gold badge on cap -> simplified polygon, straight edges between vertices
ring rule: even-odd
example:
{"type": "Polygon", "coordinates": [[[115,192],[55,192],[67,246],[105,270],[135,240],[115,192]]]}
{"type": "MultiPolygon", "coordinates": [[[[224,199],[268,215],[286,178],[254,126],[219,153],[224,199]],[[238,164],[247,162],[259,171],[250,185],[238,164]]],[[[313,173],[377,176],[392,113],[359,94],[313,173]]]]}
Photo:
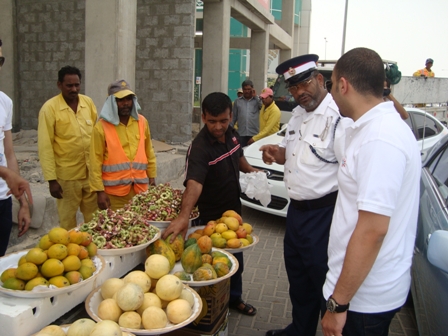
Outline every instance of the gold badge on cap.
{"type": "Polygon", "coordinates": [[[122,87],[125,87],[126,86],[126,82],[124,81],[122,81],[121,84],[122,87]]]}
{"type": "Polygon", "coordinates": [[[294,68],[290,67],[288,71],[288,73],[292,76],[294,76],[296,74],[296,70],[294,68]]]}

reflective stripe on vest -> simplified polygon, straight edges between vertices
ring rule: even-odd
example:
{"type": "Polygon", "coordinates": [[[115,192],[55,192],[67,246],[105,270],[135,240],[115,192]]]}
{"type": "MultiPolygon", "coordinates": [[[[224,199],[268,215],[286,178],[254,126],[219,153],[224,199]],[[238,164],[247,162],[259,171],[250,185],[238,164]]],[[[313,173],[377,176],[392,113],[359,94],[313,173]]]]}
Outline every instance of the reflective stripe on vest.
{"type": "Polygon", "coordinates": [[[119,139],[115,126],[101,119],[108,151],[108,159],[103,161],[102,172],[102,178],[106,193],[118,196],[124,196],[128,194],[132,185],[136,193],[140,193],[147,190],[149,181],[147,174],[148,163],[145,148],[145,133],[146,119],[140,114],[138,122],[140,139],[134,160],[131,162],[125,153],[119,139]]]}

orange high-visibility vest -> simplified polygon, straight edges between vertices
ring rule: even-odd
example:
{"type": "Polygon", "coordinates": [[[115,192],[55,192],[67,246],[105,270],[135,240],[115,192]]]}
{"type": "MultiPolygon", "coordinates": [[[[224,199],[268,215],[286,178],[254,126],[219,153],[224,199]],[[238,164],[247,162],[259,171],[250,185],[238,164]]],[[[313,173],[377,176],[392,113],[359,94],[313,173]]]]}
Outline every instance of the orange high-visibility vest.
{"type": "Polygon", "coordinates": [[[434,75],[434,73],[432,71],[430,72],[425,68],[420,70],[420,74],[425,76],[426,77],[433,77],[434,75]]]}
{"type": "Polygon", "coordinates": [[[149,181],[147,174],[147,170],[148,162],[145,150],[145,131],[146,119],[140,114],[138,122],[140,138],[137,152],[133,161],[128,158],[125,153],[120,142],[117,132],[114,125],[100,118],[104,131],[106,144],[108,149],[108,159],[103,161],[102,170],[102,178],[104,187],[107,194],[118,196],[126,196],[130,191],[133,184],[134,190],[137,194],[147,190],[149,181]]]}

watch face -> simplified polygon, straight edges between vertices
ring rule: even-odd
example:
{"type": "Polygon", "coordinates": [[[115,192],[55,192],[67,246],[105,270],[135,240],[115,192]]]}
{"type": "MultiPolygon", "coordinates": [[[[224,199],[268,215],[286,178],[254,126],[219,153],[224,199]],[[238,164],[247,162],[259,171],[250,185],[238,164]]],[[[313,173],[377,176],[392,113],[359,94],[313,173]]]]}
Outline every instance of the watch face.
{"type": "Polygon", "coordinates": [[[326,306],[329,312],[330,311],[331,313],[335,312],[336,307],[337,305],[335,301],[333,300],[335,299],[329,298],[327,302],[326,301],[326,306]]]}

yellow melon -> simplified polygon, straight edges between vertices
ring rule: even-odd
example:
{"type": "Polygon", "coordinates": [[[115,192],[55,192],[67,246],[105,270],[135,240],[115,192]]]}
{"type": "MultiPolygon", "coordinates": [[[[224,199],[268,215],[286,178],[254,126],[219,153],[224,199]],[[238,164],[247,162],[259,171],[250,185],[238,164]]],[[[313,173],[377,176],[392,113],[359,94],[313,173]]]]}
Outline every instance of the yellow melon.
{"type": "Polygon", "coordinates": [[[124,281],[123,279],[115,278],[108,278],[101,286],[101,295],[103,299],[112,298],[115,293],[122,287],[125,285],[124,281]]]}
{"type": "Polygon", "coordinates": [[[113,321],[118,322],[119,318],[122,313],[123,312],[114,299],[111,298],[101,301],[98,307],[98,316],[103,320],[109,320],[113,321]]]}
{"type": "Polygon", "coordinates": [[[98,322],[92,330],[89,336],[122,336],[122,332],[120,327],[116,322],[108,320],[104,320],[99,322],[98,322]]]}
{"type": "Polygon", "coordinates": [[[169,261],[165,256],[158,254],[153,254],[146,259],[145,264],[145,271],[148,276],[153,279],[159,279],[163,276],[169,273],[171,268],[170,265],[169,261]]]}
{"type": "Polygon", "coordinates": [[[96,324],[97,323],[92,320],[87,318],[83,318],[77,320],[71,324],[67,332],[67,336],[89,336],[96,324]]]}
{"type": "Polygon", "coordinates": [[[159,279],[156,285],[156,294],[163,300],[167,301],[171,301],[178,298],[181,294],[183,287],[182,281],[177,277],[173,275],[169,274],[159,279]]]}
{"type": "Polygon", "coordinates": [[[145,309],[151,306],[162,308],[162,303],[160,298],[154,293],[145,293],[144,295],[144,299],[142,304],[137,310],[137,314],[138,312],[141,316],[142,315],[145,309]]]}
{"type": "Polygon", "coordinates": [[[137,270],[138,271],[133,271],[126,275],[123,279],[125,283],[134,283],[140,286],[142,289],[144,293],[148,292],[151,286],[151,279],[145,272],[137,270]]]}
{"type": "Polygon", "coordinates": [[[142,315],[142,323],[144,328],[147,329],[155,329],[162,328],[166,327],[168,320],[166,314],[162,309],[157,307],[152,306],[145,309],[145,310],[142,315]]]}
{"type": "Polygon", "coordinates": [[[139,285],[132,283],[127,283],[121,288],[117,291],[116,295],[116,301],[119,307],[124,311],[132,311],[138,309],[142,304],[144,299],[144,295],[143,291],[139,285]]]}
{"type": "Polygon", "coordinates": [[[64,331],[60,326],[56,325],[50,325],[46,327],[45,327],[42,329],[41,329],[40,333],[42,333],[54,336],[66,336],[65,332],[64,331]]]}
{"type": "Polygon", "coordinates": [[[189,302],[183,299],[175,299],[168,304],[166,308],[166,314],[168,318],[168,320],[174,324],[177,324],[182,322],[186,320],[191,316],[192,310],[192,309],[189,302]]]}
{"type": "Polygon", "coordinates": [[[124,312],[120,317],[118,323],[121,327],[133,329],[140,329],[141,325],[141,317],[137,312],[133,311],[128,311],[130,312],[124,312]]]}

